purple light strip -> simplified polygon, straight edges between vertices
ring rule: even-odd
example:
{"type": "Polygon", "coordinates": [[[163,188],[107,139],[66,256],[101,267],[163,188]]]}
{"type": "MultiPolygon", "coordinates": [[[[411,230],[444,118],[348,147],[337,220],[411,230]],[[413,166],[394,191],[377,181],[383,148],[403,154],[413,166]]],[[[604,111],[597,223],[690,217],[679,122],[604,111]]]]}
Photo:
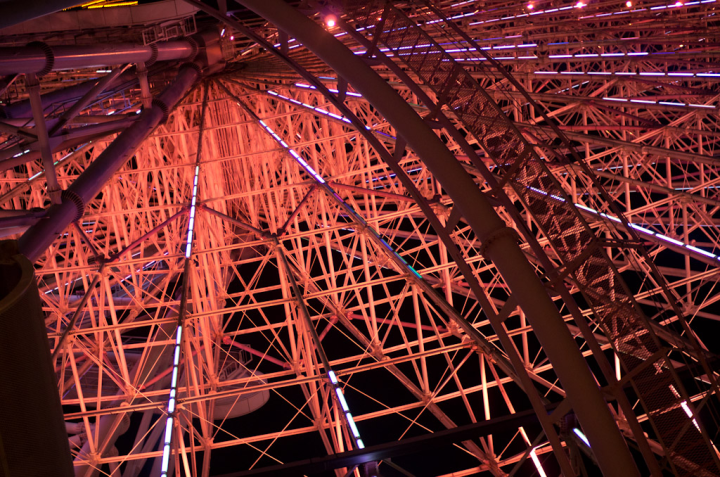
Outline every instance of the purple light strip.
{"type": "MultiPolygon", "coordinates": [[[[174,347],[172,376],[170,386],[170,394],[168,399],[167,418],[163,444],[163,456],[162,456],[160,477],[167,477],[169,469],[169,461],[176,405],[180,355],[180,350],[182,338],[182,322],[183,310],[180,310],[178,325],[176,331],[176,339],[174,347]]],[[[201,142],[203,138],[201,125],[198,148],[198,153],[194,175],[186,244],[185,259],[185,275],[183,281],[188,280],[187,273],[189,269],[188,266],[192,251],[193,238],[200,167],[200,154],[201,142]]],[[[204,108],[201,117],[201,123],[204,120],[204,108]]],[[[185,284],[185,289],[184,294],[188,290],[185,284]]],[[[203,104],[203,108],[207,105],[203,104]]]]}
{"type": "MultiPolygon", "coordinates": [[[[705,257],[720,261],[720,257],[710,252],[655,232],[649,229],[634,223],[628,223],[628,226],[641,233],[647,235],[654,237],[662,242],[686,249],[694,253],[700,254],[705,257]]],[[[572,204],[579,209],[593,215],[599,216],[617,223],[623,222],[619,218],[603,213],[591,208],[577,203],[572,204]]],[[[562,202],[567,202],[562,198],[548,193],[534,187],[527,187],[531,190],[535,192],[562,202]]]]}
{"type": "MultiPolygon", "coordinates": [[[[671,4],[667,4],[644,8],[637,8],[633,10],[623,10],[615,12],[583,16],[578,19],[585,19],[597,17],[603,17],[613,15],[619,15],[628,13],[656,11],[655,10],[674,8],[689,7],[700,4],[713,3],[718,0],[705,0],[698,2],[688,2],[690,3],[675,2],[671,4]]],[[[570,6],[545,10],[533,11],[528,15],[535,16],[541,14],[553,13],[559,11],[564,11],[574,9],[582,9],[587,5],[582,2],[578,2],[570,6]]],[[[505,21],[529,16],[526,14],[519,14],[504,17],[470,23],[470,26],[499,21],[505,21]]]]}
{"type": "MultiPolygon", "coordinates": [[[[316,89],[315,86],[310,85],[302,83],[295,83],[295,86],[308,89],[316,89]]],[[[362,97],[362,95],[358,93],[347,91],[345,94],[349,96],[358,97],[362,97]]],[[[336,89],[328,89],[330,92],[338,94],[340,92],[336,89]]]]}
{"type": "MultiPolygon", "coordinates": [[[[267,90],[266,93],[273,96],[315,112],[332,118],[336,120],[341,121],[354,127],[354,126],[350,120],[337,114],[332,113],[324,109],[313,106],[280,94],[272,90],[267,90]]],[[[397,139],[393,136],[380,131],[373,131],[374,134],[384,136],[393,140],[397,139]]],[[[366,126],[366,130],[372,130],[371,126],[366,126]]]]}
{"type": "MultiPolygon", "coordinates": [[[[712,253],[694,246],[676,240],[654,232],[648,229],[636,224],[629,223],[629,226],[642,233],[653,236],[668,243],[685,248],[692,252],[720,261],[720,257],[712,253]]],[[[293,103],[313,110],[322,114],[331,115],[344,122],[351,124],[351,122],[347,119],[293,99],[287,97],[273,91],[268,90],[268,93],[272,95],[289,101],[293,103]]],[[[576,207],[589,213],[600,216],[609,220],[620,223],[620,219],[597,211],[581,204],[575,204],[576,207]]],[[[275,139],[288,149],[292,156],[298,159],[297,153],[288,147],[285,142],[263,123],[263,125],[272,134],[275,139]]],[[[539,189],[532,187],[528,187],[533,191],[550,197],[556,200],[564,202],[566,200],[561,197],[547,193],[539,189]]],[[[311,169],[312,171],[311,175],[315,176],[315,171],[311,169]]],[[[301,164],[306,163],[300,157],[301,164]]],[[[419,276],[415,270],[410,267],[413,272],[419,276]]],[[[618,101],[623,99],[617,99],[618,101]]]]}
{"type": "Polygon", "coordinates": [[[178,375],[180,355],[180,347],[182,335],[182,326],[178,325],[176,332],[176,341],[174,346],[173,365],[169,399],[168,400],[168,414],[164,436],[163,447],[163,452],[161,464],[161,470],[160,477],[167,477],[168,473],[170,452],[171,450],[172,430],[174,421],[174,415],[176,403],[178,375]]]}
{"type": "Polygon", "coordinates": [[[259,122],[266,131],[278,142],[287,150],[289,154],[295,158],[305,171],[321,184],[326,184],[326,181],[293,149],[268,126],[263,120],[259,120],[259,122]]]}
{"type": "Polygon", "coordinates": [[[587,438],[581,430],[577,428],[573,428],[573,432],[589,447],[590,447],[590,444],[587,438]]]}
{"type": "Polygon", "coordinates": [[[607,101],[624,102],[646,104],[662,105],[666,106],[683,107],[698,108],[713,109],[717,109],[717,106],[688,103],[670,102],[666,101],[652,100],[629,99],[625,98],[603,97],[602,99],[607,101]]]}
{"type": "MultiPolygon", "coordinates": [[[[580,19],[618,15],[671,8],[690,7],[701,4],[715,3],[718,0],[703,0],[684,3],[680,2],[630,10],[622,10],[610,13],[605,13],[580,17],[580,19]]],[[[509,20],[542,14],[546,14],[576,9],[581,9],[588,5],[582,2],[577,2],[572,5],[563,7],[537,11],[504,17],[470,23],[471,26],[485,23],[489,23],[504,20],[509,20]]],[[[458,14],[448,18],[449,20],[470,17],[482,13],[479,9],[472,12],[458,14]]],[[[303,45],[299,44],[290,46],[290,44],[298,41],[294,38],[288,40],[288,49],[294,49],[303,45]]],[[[493,49],[528,47],[525,45],[503,45],[493,49]]],[[[332,35],[337,38],[347,35],[346,31],[332,35]]],[[[427,24],[433,24],[443,21],[442,19],[428,21],[427,24]]],[[[471,3],[471,0],[454,4],[456,6],[471,3]]],[[[374,28],[374,25],[358,29],[357,31],[362,31],[370,28],[374,28]]],[[[281,46],[280,42],[273,45],[276,49],[281,46]]],[[[420,45],[416,47],[422,47],[426,45],[420,45]]],[[[483,48],[484,49],[491,49],[491,47],[483,48]]],[[[364,54],[364,52],[357,54],[364,54]]]]}
{"type": "MultiPolygon", "coordinates": [[[[712,253],[694,246],[676,240],[654,232],[637,224],[628,223],[629,226],[640,232],[657,238],[668,243],[685,248],[694,253],[700,254],[706,257],[720,261],[720,257],[712,253]]],[[[319,108],[312,106],[282,95],[269,89],[267,93],[319,113],[330,116],[349,124],[353,124],[348,119],[319,108]]],[[[308,164],[264,123],[260,121],[262,124],[280,144],[287,149],[290,154],[299,161],[301,165],[308,164]]],[[[578,208],[594,215],[600,216],[614,222],[621,223],[620,219],[595,210],[580,204],[574,204],[578,208]]],[[[390,251],[399,257],[418,278],[422,277],[374,231],[373,232],[387,247],[390,251]]],[[[532,187],[528,187],[533,191],[550,197],[556,200],[564,202],[566,200],[561,197],[547,193],[539,189],[532,187]]],[[[314,177],[325,184],[324,180],[312,169],[308,165],[303,167],[314,177]]],[[[359,220],[365,221],[357,214],[355,214],[359,220]]],[[[343,202],[332,190],[332,193],[340,200],[343,202]]],[[[618,101],[623,100],[619,97],[618,101]]]]}
{"type": "MultiPolygon", "coordinates": [[[[642,56],[666,58],[670,55],[680,54],[673,52],[659,52],[655,53],[645,52],[614,52],[610,53],[566,54],[548,55],[548,59],[588,58],[629,57],[642,56]]],[[[621,72],[616,74],[628,74],[644,76],[657,76],[720,77],[720,73],[664,72],[625,73],[621,72]]],[[[515,45],[498,45],[491,47],[482,47],[479,49],[485,51],[492,50],[501,50],[538,47],[534,43],[515,45]]],[[[498,57],[493,55],[492,59],[500,61],[517,60],[533,60],[538,59],[537,55],[498,57]]],[[[464,53],[477,51],[477,48],[463,48],[445,49],[444,53],[464,53]]],[[[397,56],[411,56],[413,53],[393,53],[389,48],[380,48],[379,51],[386,53],[388,57],[397,56]]],[[[485,57],[455,58],[454,60],[460,62],[464,61],[468,62],[487,61],[485,57]]],[[[564,74],[612,75],[612,72],[565,72],[564,74]]],[[[401,47],[396,50],[431,48],[431,44],[423,44],[412,47],[401,47]]],[[[367,50],[358,50],[353,53],[359,55],[365,54],[367,50]]],[[[296,84],[301,87],[312,88],[310,85],[296,84]]],[[[432,53],[441,54],[439,50],[432,53]]]]}
{"type": "MultiPolygon", "coordinates": [[[[644,74],[633,72],[591,72],[569,71],[558,72],[556,71],[534,71],[534,74],[551,75],[562,75],[585,76],[602,75],[625,76],[648,76],[648,74],[644,74]]],[[[714,78],[720,78],[720,73],[693,73],[689,72],[667,73],[662,73],[658,72],[651,75],[657,77],[662,76],[671,78],[676,77],[714,78]]]]}
{"type": "Polygon", "coordinates": [[[200,169],[199,163],[198,165],[196,165],[193,185],[193,189],[191,203],[189,220],[186,244],[186,251],[185,255],[186,259],[189,259],[191,254],[192,248],[192,243],[194,228],[195,221],[196,205],[198,184],[198,180],[200,169]]]}

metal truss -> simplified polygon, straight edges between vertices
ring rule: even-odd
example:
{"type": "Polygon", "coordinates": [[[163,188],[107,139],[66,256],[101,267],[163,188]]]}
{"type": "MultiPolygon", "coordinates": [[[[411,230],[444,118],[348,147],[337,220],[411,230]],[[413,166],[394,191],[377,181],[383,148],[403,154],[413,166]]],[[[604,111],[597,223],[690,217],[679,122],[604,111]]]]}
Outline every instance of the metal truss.
{"type": "MultiPolygon", "coordinates": [[[[442,184],[423,157],[349,78],[340,76],[292,36],[244,8],[225,14],[194,0],[211,18],[197,18],[198,30],[210,25],[237,48],[235,60],[205,73],[174,107],[163,111],[161,91],[174,82],[179,61],[194,60],[198,49],[177,41],[168,62],[106,65],[112,73],[98,83],[96,67],[42,72],[35,94],[21,76],[6,77],[6,118],[0,125],[5,143],[0,155],[0,226],[4,237],[49,242],[34,262],[77,476],[250,475],[272,465],[295,463],[309,473],[324,468],[339,475],[456,475],[588,475],[597,460],[556,370],[523,301],[523,292],[490,256],[493,250],[457,205],[452,185],[442,184]],[[158,119],[122,162],[53,240],[36,235],[59,207],[50,195],[54,176],[66,205],[86,170],[151,113],[158,119]],[[414,455],[404,439],[427,443],[414,455]]],[[[504,240],[516,242],[563,319],[642,475],[720,475],[717,450],[718,416],[716,358],[718,239],[718,35],[715,0],[684,2],[471,2],[308,2],[302,11],[373,69],[421,117],[502,219],[504,240]]]]}

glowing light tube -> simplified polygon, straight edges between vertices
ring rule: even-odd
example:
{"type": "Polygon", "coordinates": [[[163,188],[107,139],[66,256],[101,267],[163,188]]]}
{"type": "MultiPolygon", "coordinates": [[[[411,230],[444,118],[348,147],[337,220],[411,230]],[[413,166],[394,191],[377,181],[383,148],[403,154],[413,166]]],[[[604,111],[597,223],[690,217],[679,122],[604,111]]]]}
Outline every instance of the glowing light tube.
{"type": "Polygon", "coordinates": [[[196,164],[193,186],[193,190],[192,194],[190,212],[187,235],[186,244],[186,248],[185,257],[189,259],[191,254],[192,248],[192,243],[195,220],[196,206],[198,184],[198,180],[199,176],[200,166],[196,164]]]}
{"type": "MultiPolygon", "coordinates": [[[[632,99],[612,97],[603,97],[602,99],[606,101],[635,103],[644,104],[648,104],[686,108],[693,108],[716,109],[718,108],[713,105],[707,105],[688,103],[673,102],[667,101],[652,100],[652,98],[646,99],[632,99]]],[[[648,75],[659,76],[667,74],[665,73],[640,73],[640,75],[648,75]]]]}
{"type": "MultiPolygon", "coordinates": [[[[672,8],[689,7],[702,3],[713,3],[717,0],[705,0],[700,2],[692,2],[685,4],[681,2],[676,2],[669,4],[660,5],[643,8],[637,8],[631,11],[625,10],[620,10],[615,12],[581,16],[579,19],[587,19],[597,17],[603,17],[613,15],[620,15],[629,13],[646,12],[672,8]]],[[[470,23],[470,26],[499,21],[506,21],[529,16],[534,16],[542,14],[554,13],[560,11],[566,11],[576,9],[581,9],[587,6],[585,2],[579,1],[572,5],[559,8],[555,8],[546,10],[540,10],[534,11],[529,14],[521,14],[508,16],[470,23]]],[[[480,12],[474,12],[464,16],[469,16],[480,12]]]]}
{"type": "MultiPolygon", "coordinates": [[[[336,120],[341,121],[352,126],[354,126],[350,120],[342,116],[330,112],[324,109],[313,106],[283,95],[271,90],[267,90],[266,93],[278,98],[292,103],[299,106],[303,107],[316,113],[330,117],[336,120]]],[[[393,136],[380,131],[374,131],[374,134],[384,136],[390,139],[394,140],[397,139],[393,136]]],[[[373,129],[369,126],[364,126],[368,131],[373,129]]],[[[286,148],[288,147],[284,141],[280,143],[286,148]]]]}
{"type": "MultiPolygon", "coordinates": [[[[545,71],[539,70],[532,72],[537,75],[555,75],[576,76],[580,77],[589,76],[617,76],[621,77],[636,76],[644,76],[636,72],[592,72],[570,71],[545,71]]],[[[695,73],[689,72],[671,73],[659,73],[652,75],[654,77],[684,77],[707,78],[720,78],[720,73],[695,73]]],[[[716,109],[716,106],[699,105],[701,107],[716,109]]],[[[672,105],[680,105],[685,106],[685,104],[676,103],[672,103],[672,105]]],[[[629,56],[635,56],[629,53],[628,53],[629,56]]],[[[697,107],[698,105],[691,105],[697,107]]]]}
{"type": "MultiPolygon", "coordinates": [[[[641,233],[655,238],[667,244],[671,244],[715,260],[720,261],[720,257],[710,252],[655,232],[638,224],[628,223],[628,226],[641,233]]],[[[573,204],[579,209],[591,214],[605,218],[614,222],[621,223],[619,218],[601,212],[581,204],[573,204]]],[[[534,187],[527,187],[532,191],[565,203],[565,199],[548,193],[534,187]]]]}
{"type": "MultiPolygon", "coordinates": [[[[661,10],[683,8],[690,8],[702,4],[714,3],[718,0],[703,0],[682,3],[677,1],[670,3],[650,5],[646,7],[639,7],[629,11],[628,8],[632,8],[632,2],[626,2],[623,8],[613,12],[605,12],[592,15],[585,15],[578,18],[581,19],[586,19],[629,14],[630,13],[648,12],[661,10]]],[[[489,19],[470,23],[470,25],[476,25],[501,21],[508,21],[525,17],[550,14],[560,12],[572,13],[572,10],[580,10],[586,7],[587,3],[579,1],[574,4],[558,8],[552,8],[545,10],[534,10],[529,13],[524,13],[489,19]]],[[[448,20],[466,18],[485,13],[479,10],[470,12],[457,14],[448,18],[448,20]]],[[[301,46],[294,37],[288,40],[288,49],[294,49],[301,46]]],[[[374,24],[357,29],[357,31],[361,31],[374,28],[374,24]]],[[[434,24],[443,21],[439,19],[427,21],[427,24],[434,24]]],[[[348,34],[345,32],[340,32],[333,35],[338,38],[348,34]]],[[[454,4],[456,6],[471,3],[471,0],[454,4]]],[[[279,42],[273,45],[276,49],[282,45],[279,42]]],[[[525,45],[515,46],[515,45],[501,47],[525,47],[525,45]]],[[[609,53],[600,56],[611,56],[615,54],[609,53]]],[[[418,45],[413,48],[425,46],[426,45],[418,45]]],[[[492,49],[489,47],[482,49],[492,49]]],[[[359,54],[363,54],[366,52],[360,52],[359,54]]],[[[479,57],[477,60],[482,61],[479,57]]]]}
{"type": "Polygon", "coordinates": [[[182,337],[182,326],[178,325],[176,332],[176,339],[174,347],[173,366],[170,390],[170,395],[168,401],[168,415],[165,430],[163,444],[163,454],[161,464],[161,470],[160,477],[167,477],[169,467],[172,436],[172,430],[175,417],[175,411],[177,391],[178,374],[180,355],[180,345],[182,337]]]}
{"type": "Polygon", "coordinates": [[[581,430],[577,428],[573,428],[573,433],[577,435],[589,448],[590,446],[590,444],[587,438],[581,430]]]}
{"type": "Polygon", "coordinates": [[[530,457],[536,468],[540,477],[547,477],[547,474],[545,473],[543,468],[535,451],[535,449],[532,449],[530,453],[530,457]]]}
{"type": "Polygon", "coordinates": [[[327,374],[330,383],[334,390],[343,411],[354,441],[358,449],[362,449],[365,447],[361,437],[343,394],[343,393],[334,371],[329,370],[327,374]]]}
{"type": "MultiPolygon", "coordinates": [[[[295,83],[295,86],[308,89],[316,89],[316,87],[314,86],[302,83],[295,83]]],[[[347,91],[346,91],[345,95],[356,97],[362,97],[362,95],[358,93],[347,91]]],[[[329,91],[336,94],[340,92],[336,89],[328,89],[328,91],[329,91]]]]}
{"type": "MultiPolygon", "coordinates": [[[[671,238],[661,234],[658,234],[647,228],[641,226],[637,224],[629,223],[628,225],[640,233],[655,237],[665,242],[685,248],[694,253],[700,254],[706,257],[720,261],[720,257],[710,252],[671,238]]],[[[328,112],[322,109],[301,102],[285,96],[271,90],[266,92],[271,95],[322,114],[330,116],[347,123],[352,124],[350,120],[328,112]]],[[[581,204],[573,204],[578,208],[588,213],[602,217],[617,223],[621,223],[620,219],[601,212],[581,204]]],[[[381,238],[376,234],[386,247],[403,261],[411,272],[419,278],[421,278],[420,274],[416,271],[381,238]]],[[[546,193],[546,192],[534,187],[529,187],[529,189],[535,192],[552,198],[562,203],[566,200],[559,196],[546,193]]],[[[288,148],[286,143],[273,132],[272,136],[278,141],[297,159],[299,156],[296,152],[288,148]]],[[[611,100],[622,101],[628,101],[627,99],[621,98],[614,98],[611,100]]],[[[311,175],[323,179],[313,170],[311,175]]],[[[336,197],[350,208],[336,193],[336,197]]],[[[262,121],[261,122],[267,130],[272,131],[262,121]]],[[[359,220],[363,220],[358,214],[354,214],[359,220]]],[[[301,164],[307,164],[300,157],[301,164]]]]}

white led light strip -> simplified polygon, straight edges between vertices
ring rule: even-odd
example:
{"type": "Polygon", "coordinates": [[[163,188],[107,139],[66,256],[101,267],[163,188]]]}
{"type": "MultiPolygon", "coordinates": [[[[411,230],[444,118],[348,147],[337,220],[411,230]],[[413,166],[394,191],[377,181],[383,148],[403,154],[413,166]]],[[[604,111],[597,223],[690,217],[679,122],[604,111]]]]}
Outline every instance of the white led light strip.
{"type": "MultiPolygon", "coordinates": [[[[691,419],[694,426],[697,430],[699,432],[702,434],[702,431],[697,421],[693,415],[693,413],[689,406],[687,401],[683,400],[680,404],[683,410],[689,419],[691,419]]],[[[676,398],[680,399],[681,397],[674,386],[670,385],[669,387],[671,391],[676,398]]],[[[709,439],[710,443],[718,456],[720,458],[720,453],[712,440],[713,439],[709,439]]]]}
{"type": "Polygon", "coordinates": [[[526,432],[522,426],[519,430],[521,435],[526,443],[531,449],[529,453],[530,458],[536,468],[537,472],[540,477],[548,477],[544,470],[537,455],[536,451],[536,447],[532,447],[532,444],[526,432]]]}
{"type": "MultiPolygon", "coordinates": [[[[684,7],[692,7],[703,4],[715,3],[718,0],[695,0],[690,2],[675,1],[675,2],[668,4],[636,8],[632,10],[623,9],[619,11],[579,17],[579,19],[586,19],[596,17],[604,17],[624,14],[684,7]]],[[[486,23],[509,20],[576,9],[581,9],[587,6],[585,2],[579,1],[571,5],[544,10],[539,10],[521,14],[470,23],[471,26],[486,23]]],[[[506,45],[491,47],[483,47],[482,50],[510,48],[519,48],[537,46],[536,44],[525,44],[523,45],[506,45]]],[[[471,12],[457,14],[448,18],[450,20],[470,17],[484,12],[478,10],[471,12]]],[[[301,46],[294,37],[288,40],[289,49],[294,49],[301,46]]],[[[375,25],[370,25],[356,29],[357,32],[375,28],[375,25]]],[[[346,31],[333,34],[333,36],[337,38],[347,35],[346,31]]],[[[455,6],[471,3],[475,0],[470,0],[450,5],[455,6]]],[[[429,20],[426,24],[432,24],[444,21],[443,19],[429,20]]],[[[420,48],[431,45],[417,45],[412,47],[403,47],[406,48],[420,48]]],[[[474,51],[473,47],[466,49],[459,49],[455,51],[474,51]]],[[[609,53],[600,56],[625,55],[609,53]]],[[[281,42],[273,45],[276,49],[281,46],[281,42]]],[[[484,61],[484,58],[477,58],[472,60],[484,61]]],[[[515,58],[494,58],[497,59],[517,59],[515,58]]],[[[367,52],[363,51],[355,54],[364,54],[367,52]]],[[[528,59],[538,57],[520,57],[528,59]]],[[[379,51],[388,51],[388,49],[382,49],[379,51]]],[[[405,28],[400,28],[392,31],[401,30],[405,28]]],[[[453,52],[453,50],[445,50],[448,52],[453,52]]],[[[441,45],[445,45],[449,43],[441,43],[441,45]]],[[[584,55],[578,55],[579,58],[584,55]]]]}
{"type": "Polygon", "coordinates": [[[348,406],[334,371],[329,370],[327,374],[331,384],[334,389],[337,398],[344,413],[354,440],[358,449],[363,449],[365,446],[361,438],[358,430],[348,406]]]}
{"type": "MultiPolygon", "coordinates": [[[[666,101],[658,101],[650,99],[633,99],[609,97],[603,97],[602,99],[606,101],[626,102],[630,103],[649,104],[653,104],[666,106],[698,108],[713,109],[717,109],[717,107],[713,105],[707,105],[666,101]]],[[[656,76],[665,75],[665,73],[640,73],[640,75],[651,75],[656,76]]],[[[668,73],[669,75],[673,75],[673,73],[668,73]]],[[[681,75],[685,75],[683,72],[681,75]]]]}
{"type": "MultiPolygon", "coordinates": [[[[685,77],[704,78],[720,78],[720,73],[703,73],[681,72],[671,72],[667,73],[661,72],[643,72],[639,73],[635,72],[590,72],[568,71],[556,72],[558,71],[534,71],[534,74],[543,75],[554,75],[577,76],[647,76],[656,77],[679,78],[685,77]]],[[[714,106],[709,106],[714,109],[714,106]]],[[[707,106],[700,106],[703,107],[709,107],[707,106]]]]}
{"type": "MultiPolygon", "coordinates": [[[[662,243],[674,245],[709,258],[720,261],[719,256],[707,251],[655,232],[649,229],[633,223],[628,223],[628,226],[641,233],[658,239],[662,243]]],[[[588,213],[602,217],[617,223],[623,223],[619,218],[604,213],[583,205],[575,203],[574,205],[579,209],[588,213]]],[[[558,201],[565,202],[565,199],[530,186],[529,189],[535,192],[546,196],[558,201]]]]}
{"type": "MultiPolygon", "coordinates": [[[[696,6],[702,4],[715,3],[717,0],[704,0],[685,3],[678,1],[668,4],[644,8],[637,8],[633,10],[623,10],[616,12],[584,16],[579,19],[586,19],[596,17],[600,17],[648,11],[652,11],[671,8],[690,7],[696,6]]],[[[504,21],[531,16],[575,9],[581,9],[588,5],[583,2],[578,2],[573,5],[545,10],[534,11],[528,14],[522,14],[469,23],[470,26],[499,21],[504,21]]]]}
{"type": "Polygon", "coordinates": [[[199,163],[198,165],[196,165],[194,178],[189,220],[186,244],[186,251],[185,255],[186,259],[190,258],[191,253],[192,249],[192,243],[195,220],[196,206],[199,173],[200,169],[199,163]]]}
{"type": "MultiPolygon", "coordinates": [[[[170,394],[168,399],[167,414],[168,415],[165,429],[163,445],[163,451],[160,477],[167,477],[169,467],[173,425],[175,418],[180,355],[180,350],[182,338],[182,323],[178,322],[173,358],[172,376],[170,386],[170,394]]],[[[196,163],[194,177],[186,244],[185,261],[186,259],[185,274],[183,281],[188,280],[187,274],[188,270],[187,261],[191,258],[192,248],[193,234],[195,222],[196,206],[200,165],[196,163]]],[[[183,310],[180,310],[179,318],[183,316],[183,310]]],[[[187,293],[187,287],[184,287],[183,293],[187,293]]],[[[199,140],[202,141],[202,133],[199,140]]]]}
{"type": "Polygon", "coordinates": [[[166,477],[168,474],[171,445],[173,424],[175,419],[175,410],[177,394],[177,388],[180,354],[180,347],[182,335],[182,326],[178,325],[176,332],[176,338],[174,350],[172,375],[169,395],[167,412],[168,414],[164,436],[162,460],[161,463],[161,470],[160,477],[166,477]]]}

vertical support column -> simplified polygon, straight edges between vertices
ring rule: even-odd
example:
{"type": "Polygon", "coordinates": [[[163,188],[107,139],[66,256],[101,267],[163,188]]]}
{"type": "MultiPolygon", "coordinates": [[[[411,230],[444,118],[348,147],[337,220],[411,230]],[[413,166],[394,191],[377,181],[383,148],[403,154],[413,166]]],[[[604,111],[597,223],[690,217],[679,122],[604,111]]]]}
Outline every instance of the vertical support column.
{"type": "MultiPolygon", "coordinates": [[[[201,113],[195,166],[189,218],[187,228],[187,236],[185,246],[185,254],[181,301],[176,330],[176,338],[173,356],[173,368],[167,410],[167,418],[163,444],[163,454],[159,467],[156,459],[153,469],[153,473],[159,472],[160,477],[166,477],[172,473],[172,462],[170,458],[173,436],[173,427],[177,418],[176,407],[182,334],[188,307],[188,296],[190,288],[190,276],[193,264],[192,259],[192,251],[198,190],[198,185],[202,155],[203,138],[205,129],[205,118],[208,100],[209,89],[206,85],[204,92],[201,113]]],[[[205,461],[209,461],[209,450],[205,456],[205,461]]],[[[182,436],[176,436],[175,439],[182,439],[182,436]]]]}
{"type": "Polygon", "coordinates": [[[37,135],[47,184],[48,193],[53,203],[56,204],[61,204],[61,190],[56,176],[52,153],[49,141],[48,132],[44,116],[44,112],[40,95],[40,87],[38,79],[35,74],[26,74],[26,84],[29,95],[37,135]]]}
{"type": "Polygon", "coordinates": [[[32,263],[18,253],[16,243],[12,241],[1,241],[0,246],[0,341],[0,477],[42,476],[73,477],[72,459],[63,418],[63,412],[57,389],[57,377],[52,367],[43,313],[32,263]]]}
{"type": "Polygon", "coordinates": [[[143,108],[147,109],[151,107],[152,96],[150,90],[148,79],[148,75],[147,68],[144,62],[139,62],[136,67],[139,83],[141,90],[141,97],[143,108]]]}

